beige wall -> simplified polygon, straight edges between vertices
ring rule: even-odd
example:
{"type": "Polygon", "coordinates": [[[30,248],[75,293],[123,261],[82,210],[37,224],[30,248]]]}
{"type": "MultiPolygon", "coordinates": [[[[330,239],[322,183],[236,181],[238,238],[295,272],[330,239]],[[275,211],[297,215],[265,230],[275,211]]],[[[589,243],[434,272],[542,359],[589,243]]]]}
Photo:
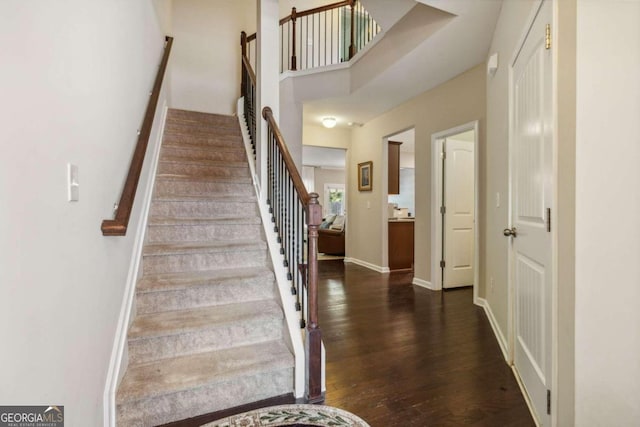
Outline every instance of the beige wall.
{"type": "MultiPolygon", "coordinates": [[[[112,217],[114,203],[119,198],[161,56],[165,39],[151,1],[71,0],[60,2],[2,2],[0,6],[0,49],[3,59],[0,69],[0,121],[0,201],[0,333],[0,401],[4,405],[47,404],[56,402],[66,406],[66,426],[103,426],[103,394],[120,311],[142,212],[142,198],[150,178],[149,162],[145,161],[126,237],[103,237],[100,231],[101,220],[112,217]],[[66,188],[67,161],[79,166],[80,200],[68,203],[66,188]]],[[[158,119],[147,151],[158,141],[158,119]]],[[[157,120],[165,99],[162,94],[157,120]]]]}
{"type": "Polygon", "coordinates": [[[303,128],[303,145],[348,149],[351,144],[351,128],[337,127],[329,129],[319,125],[313,125],[305,124],[303,128]]]}
{"type": "Polygon", "coordinates": [[[576,185],[575,324],[575,385],[576,403],[575,426],[640,426],[640,230],[640,166],[640,135],[638,128],[640,109],[640,2],[616,0],[605,1],[577,0],[576,116],[576,185]]]}
{"type": "Polygon", "coordinates": [[[240,69],[241,54],[239,42],[242,29],[252,34],[256,29],[256,0],[173,0],[172,28],[175,35],[171,81],[173,107],[228,115],[235,112],[236,102],[240,95],[240,69]]]}
{"type": "Polygon", "coordinates": [[[484,268],[481,272],[481,280],[486,286],[481,289],[480,296],[486,298],[495,317],[502,334],[506,338],[508,334],[508,240],[503,237],[502,230],[508,226],[509,194],[508,168],[509,136],[509,68],[517,45],[521,39],[531,14],[533,6],[537,4],[538,0],[504,1],[499,17],[489,53],[499,53],[499,66],[494,76],[487,78],[486,88],[487,110],[486,135],[487,141],[482,157],[483,170],[482,185],[485,189],[482,228],[484,230],[481,243],[481,252],[484,256],[484,268]],[[500,195],[500,207],[496,207],[496,193],[500,195]]]}
{"type": "Polygon", "coordinates": [[[430,261],[431,187],[431,134],[476,120],[480,120],[480,149],[484,148],[485,84],[485,66],[481,64],[443,84],[414,98],[358,128],[353,129],[348,159],[348,199],[349,227],[347,243],[347,256],[384,268],[383,252],[381,248],[387,213],[387,194],[382,194],[386,186],[381,185],[383,174],[382,162],[386,156],[382,147],[384,137],[415,126],[416,210],[415,237],[415,276],[419,279],[431,281],[430,261]],[[359,192],[357,188],[357,163],[373,160],[373,192],[359,192]]]}

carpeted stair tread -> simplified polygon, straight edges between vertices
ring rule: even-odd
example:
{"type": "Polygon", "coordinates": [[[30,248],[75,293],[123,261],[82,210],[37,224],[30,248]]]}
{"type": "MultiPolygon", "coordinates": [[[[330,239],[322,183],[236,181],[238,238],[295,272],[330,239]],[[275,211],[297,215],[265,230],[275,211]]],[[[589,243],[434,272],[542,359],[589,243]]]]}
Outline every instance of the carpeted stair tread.
{"type": "Polygon", "coordinates": [[[282,369],[293,368],[294,363],[292,354],[282,341],[270,341],[239,347],[184,356],[131,366],[127,370],[118,390],[116,399],[118,404],[139,399],[144,399],[190,389],[195,389],[216,383],[222,383],[238,377],[249,376],[282,369]]]}
{"type": "Polygon", "coordinates": [[[171,108],[168,113],[167,120],[176,120],[192,122],[207,123],[230,123],[238,124],[238,119],[236,116],[202,112],[189,110],[177,109],[171,108]]]}
{"type": "Polygon", "coordinates": [[[194,180],[190,179],[186,180],[156,177],[155,196],[159,198],[170,196],[177,197],[190,195],[204,197],[214,197],[222,195],[239,196],[246,196],[250,197],[255,195],[255,191],[251,182],[241,182],[225,180],[194,180]]]}
{"type": "Polygon", "coordinates": [[[154,216],[149,218],[148,225],[151,226],[167,226],[190,225],[194,226],[207,225],[246,225],[261,224],[261,218],[255,214],[251,215],[251,212],[239,212],[238,215],[247,215],[245,216],[217,217],[206,218],[168,217],[154,216]]]}
{"type": "Polygon", "coordinates": [[[129,330],[129,340],[144,338],[171,335],[205,329],[213,329],[222,325],[250,320],[265,322],[270,319],[283,319],[282,309],[273,300],[256,301],[180,310],[138,315],[129,330]]]}
{"type": "Polygon", "coordinates": [[[150,275],[146,275],[138,282],[137,293],[158,292],[187,289],[194,287],[208,286],[220,284],[227,282],[235,283],[236,282],[242,283],[254,279],[262,279],[266,282],[269,280],[273,281],[273,271],[266,267],[248,267],[244,268],[230,268],[206,271],[170,273],[150,275]]]}
{"type": "Polygon", "coordinates": [[[199,137],[179,135],[165,135],[163,141],[163,145],[167,148],[186,149],[199,150],[197,149],[216,150],[239,148],[243,148],[241,138],[219,137],[207,137],[203,136],[199,137]]]}
{"type": "Polygon", "coordinates": [[[152,217],[196,218],[212,218],[242,216],[259,216],[260,214],[255,198],[217,197],[213,198],[170,198],[159,200],[152,202],[149,214],[152,217]]]}
{"type": "Polygon", "coordinates": [[[182,174],[172,173],[159,173],[156,176],[158,181],[177,181],[192,182],[196,183],[201,182],[215,182],[235,184],[252,184],[252,180],[250,176],[245,177],[239,176],[227,176],[205,175],[182,174]]]}
{"type": "Polygon", "coordinates": [[[255,196],[240,194],[241,195],[233,194],[213,194],[209,195],[191,194],[165,194],[161,195],[155,195],[152,202],[199,202],[204,203],[214,201],[221,203],[230,203],[234,202],[239,203],[255,203],[255,196]]]}
{"type": "MultiPolygon", "coordinates": [[[[194,157],[186,158],[172,157],[170,156],[166,158],[161,158],[159,162],[160,165],[166,164],[167,165],[177,164],[182,165],[193,165],[207,167],[215,167],[238,168],[243,169],[248,167],[246,161],[234,161],[212,160],[206,158],[202,158],[194,157]]],[[[244,151],[241,153],[244,154],[244,151]]]]}
{"type": "Polygon", "coordinates": [[[201,135],[236,135],[240,134],[240,129],[237,123],[233,124],[223,124],[190,122],[186,123],[184,122],[168,121],[165,126],[165,134],[178,134],[201,135]]]}
{"type": "Polygon", "coordinates": [[[260,300],[273,299],[278,297],[273,271],[265,266],[260,267],[224,268],[218,270],[190,271],[179,273],[174,272],[162,274],[147,274],[139,281],[136,293],[136,309],[139,314],[188,309],[201,307],[221,305],[260,300]]]}
{"type": "Polygon", "coordinates": [[[147,244],[143,249],[143,256],[154,256],[175,255],[199,253],[234,252],[242,252],[262,250],[266,250],[267,246],[264,241],[246,240],[239,240],[237,241],[224,241],[202,242],[179,242],[147,244]]]}

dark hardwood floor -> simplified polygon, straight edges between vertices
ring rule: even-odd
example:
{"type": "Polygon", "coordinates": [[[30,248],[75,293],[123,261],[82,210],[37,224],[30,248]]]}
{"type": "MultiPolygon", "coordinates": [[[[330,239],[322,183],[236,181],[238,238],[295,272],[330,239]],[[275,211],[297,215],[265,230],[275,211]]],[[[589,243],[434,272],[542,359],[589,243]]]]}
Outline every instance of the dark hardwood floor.
{"type": "Polygon", "coordinates": [[[404,426],[534,426],[533,420],[510,368],[505,362],[484,311],[472,303],[472,288],[435,292],[412,286],[412,273],[382,274],[338,260],[320,262],[320,320],[327,357],[327,381],[326,404],[342,408],[361,416],[373,427],[404,426]]]}

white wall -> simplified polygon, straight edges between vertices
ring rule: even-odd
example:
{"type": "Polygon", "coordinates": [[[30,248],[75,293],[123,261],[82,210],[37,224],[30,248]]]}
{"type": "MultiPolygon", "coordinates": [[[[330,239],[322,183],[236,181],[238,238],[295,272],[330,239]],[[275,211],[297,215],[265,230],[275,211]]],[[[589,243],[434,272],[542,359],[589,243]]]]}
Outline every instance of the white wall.
{"type": "Polygon", "coordinates": [[[482,285],[479,289],[479,295],[487,300],[503,334],[507,338],[508,314],[508,240],[503,237],[502,230],[508,226],[509,196],[509,175],[508,166],[509,144],[509,68],[517,45],[523,35],[532,11],[538,0],[504,1],[498,20],[489,52],[489,54],[499,53],[499,66],[495,74],[486,78],[487,120],[486,130],[487,144],[484,151],[481,147],[481,186],[484,190],[483,196],[484,207],[482,211],[480,250],[484,257],[480,272],[482,285]],[[499,194],[501,202],[499,207],[496,206],[496,194],[499,194]]]}
{"type": "Polygon", "coordinates": [[[173,0],[173,8],[172,25],[175,36],[174,53],[174,61],[171,78],[172,88],[172,107],[228,115],[234,113],[237,99],[240,95],[241,62],[240,34],[243,30],[250,34],[256,31],[256,0],[173,0]]]}
{"type": "Polygon", "coordinates": [[[640,229],[638,225],[640,217],[640,167],[640,138],[637,125],[640,114],[640,2],[612,0],[606,2],[579,0],[577,4],[576,197],[575,360],[576,402],[575,424],[579,426],[640,426],[640,229]]]}
{"type": "MultiPolygon", "coordinates": [[[[103,424],[102,396],[134,240],[134,232],[140,217],[140,203],[135,205],[127,237],[103,237],[100,230],[101,220],[111,217],[113,204],[119,197],[161,55],[164,39],[151,1],[69,0],[61,1],[3,2],[0,6],[0,50],[3,59],[0,74],[0,197],[0,340],[2,347],[0,354],[0,402],[4,404],[65,404],[67,426],[103,424]],[[80,202],[69,203],[66,199],[66,162],[79,165],[80,202]]],[[[145,169],[139,186],[144,189],[148,176],[145,169]]]]}

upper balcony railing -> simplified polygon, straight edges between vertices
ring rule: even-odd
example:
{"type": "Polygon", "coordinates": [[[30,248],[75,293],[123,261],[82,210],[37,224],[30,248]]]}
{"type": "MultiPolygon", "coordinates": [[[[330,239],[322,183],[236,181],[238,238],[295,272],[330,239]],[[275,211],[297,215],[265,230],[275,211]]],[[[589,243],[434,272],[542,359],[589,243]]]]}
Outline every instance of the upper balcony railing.
{"type": "MultiPolygon", "coordinates": [[[[381,30],[379,26],[358,0],[346,0],[316,8],[303,11],[292,8],[291,14],[280,20],[280,72],[304,70],[347,62],[372,41],[381,30]]],[[[247,51],[250,61],[255,58],[255,43],[248,42],[247,51]]],[[[248,37],[255,41],[255,34],[248,37]]]]}

